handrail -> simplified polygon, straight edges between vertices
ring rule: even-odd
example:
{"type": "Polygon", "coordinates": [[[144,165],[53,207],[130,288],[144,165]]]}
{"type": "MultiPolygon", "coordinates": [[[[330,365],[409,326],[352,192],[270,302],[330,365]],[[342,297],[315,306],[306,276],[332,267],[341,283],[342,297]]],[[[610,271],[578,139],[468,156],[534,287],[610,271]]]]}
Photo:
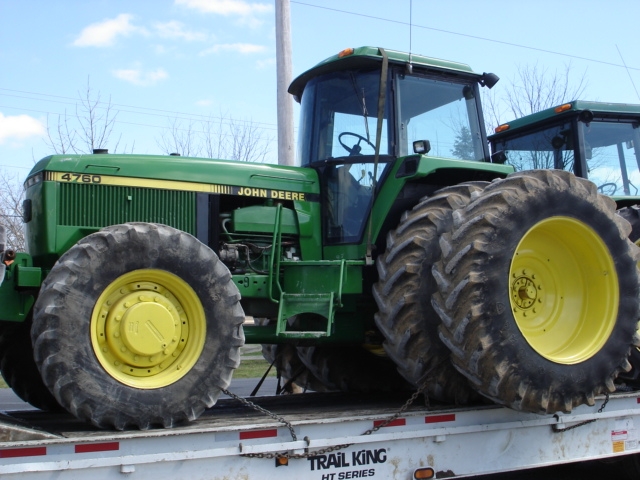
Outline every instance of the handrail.
{"type": "Polygon", "coordinates": [[[276,214],[274,222],[274,229],[272,241],[272,252],[270,260],[268,282],[268,295],[271,301],[276,304],[280,303],[280,300],[283,290],[280,284],[279,277],[281,254],[281,238],[282,234],[281,223],[282,204],[277,204],[276,214]],[[273,292],[274,276],[278,292],[278,299],[274,298],[273,292]]]}
{"type": "Polygon", "coordinates": [[[340,268],[340,276],[339,287],[337,295],[336,302],[339,307],[343,307],[341,299],[344,281],[345,270],[346,260],[342,258],[340,268]]]}

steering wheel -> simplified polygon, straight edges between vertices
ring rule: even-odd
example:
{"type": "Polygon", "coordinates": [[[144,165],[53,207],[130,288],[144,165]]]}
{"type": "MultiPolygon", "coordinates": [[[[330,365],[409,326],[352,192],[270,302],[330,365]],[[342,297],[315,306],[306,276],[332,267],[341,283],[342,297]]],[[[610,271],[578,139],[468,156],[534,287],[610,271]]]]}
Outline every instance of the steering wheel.
{"type": "Polygon", "coordinates": [[[609,196],[615,194],[618,188],[616,183],[611,182],[607,182],[597,187],[598,191],[603,194],[609,196]]]}
{"type": "Polygon", "coordinates": [[[369,145],[375,150],[375,145],[368,140],[364,137],[358,134],[350,132],[342,132],[338,138],[340,145],[348,152],[350,156],[360,155],[361,149],[360,143],[363,141],[369,145]],[[357,138],[358,140],[357,144],[350,148],[343,142],[342,137],[344,136],[352,136],[357,138]]]}

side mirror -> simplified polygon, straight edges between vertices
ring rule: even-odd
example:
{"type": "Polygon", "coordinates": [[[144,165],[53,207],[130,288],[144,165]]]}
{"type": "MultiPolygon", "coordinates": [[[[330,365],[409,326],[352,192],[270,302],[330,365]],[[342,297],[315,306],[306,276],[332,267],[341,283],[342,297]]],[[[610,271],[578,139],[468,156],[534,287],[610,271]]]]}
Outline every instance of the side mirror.
{"type": "Polygon", "coordinates": [[[507,161],[507,156],[505,152],[501,150],[496,152],[491,155],[491,162],[494,163],[499,164],[503,164],[507,161]]]}
{"type": "Polygon", "coordinates": [[[589,124],[593,120],[594,116],[593,112],[591,110],[586,109],[582,111],[581,111],[579,115],[579,120],[584,123],[589,124]]]}
{"type": "Polygon", "coordinates": [[[484,72],[480,80],[480,85],[488,87],[490,90],[499,80],[499,78],[496,74],[492,73],[488,73],[484,72]]]}

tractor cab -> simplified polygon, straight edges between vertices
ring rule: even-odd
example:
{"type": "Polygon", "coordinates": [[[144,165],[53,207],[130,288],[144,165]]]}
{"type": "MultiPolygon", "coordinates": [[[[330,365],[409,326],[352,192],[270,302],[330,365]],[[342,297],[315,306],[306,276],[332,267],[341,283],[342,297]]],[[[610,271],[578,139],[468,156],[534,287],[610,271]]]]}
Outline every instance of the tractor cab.
{"type": "Polygon", "coordinates": [[[519,170],[544,169],[556,169],[567,170],[596,184],[600,193],[617,198],[620,207],[628,204],[624,197],[640,195],[640,106],[578,101],[574,101],[498,126],[495,134],[489,137],[495,161],[507,163],[519,170]]]}
{"type": "Polygon", "coordinates": [[[495,76],[485,77],[475,74],[465,65],[375,48],[364,47],[356,49],[348,49],[326,60],[294,80],[289,90],[301,105],[298,147],[299,164],[317,169],[322,184],[324,245],[361,243],[374,198],[399,159],[418,154],[437,157],[482,161],[488,158],[478,99],[478,86],[486,77],[497,81],[495,76]]]}

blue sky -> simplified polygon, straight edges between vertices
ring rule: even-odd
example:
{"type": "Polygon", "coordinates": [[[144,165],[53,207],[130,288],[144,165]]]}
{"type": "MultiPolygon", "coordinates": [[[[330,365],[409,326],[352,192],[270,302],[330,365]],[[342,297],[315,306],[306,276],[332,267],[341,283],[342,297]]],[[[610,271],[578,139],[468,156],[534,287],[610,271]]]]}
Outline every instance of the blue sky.
{"type": "MultiPolygon", "coordinates": [[[[162,153],[159,143],[175,118],[184,124],[226,114],[238,121],[251,121],[263,134],[276,138],[275,12],[273,1],[227,0],[56,0],[0,0],[0,170],[24,178],[35,161],[53,152],[46,144],[47,121],[55,129],[59,115],[74,115],[78,99],[90,85],[92,93],[111,103],[116,119],[112,141],[137,153],[162,153]]],[[[587,85],[583,99],[625,103],[640,103],[640,54],[637,47],[637,25],[640,14],[639,0],[538,0],[534,1],[412,0],[307,0],[290,2],[294,76],[348,46],[374,45],[467,63],[477,72],[492,71],[502,78],[493,90],[506,89],[521,67],[536,65],[553,73],[570,64],[576,79],[584,75],[587,85]]],[[[268,159],[277,163],[275,139],[268,159]]]]}

